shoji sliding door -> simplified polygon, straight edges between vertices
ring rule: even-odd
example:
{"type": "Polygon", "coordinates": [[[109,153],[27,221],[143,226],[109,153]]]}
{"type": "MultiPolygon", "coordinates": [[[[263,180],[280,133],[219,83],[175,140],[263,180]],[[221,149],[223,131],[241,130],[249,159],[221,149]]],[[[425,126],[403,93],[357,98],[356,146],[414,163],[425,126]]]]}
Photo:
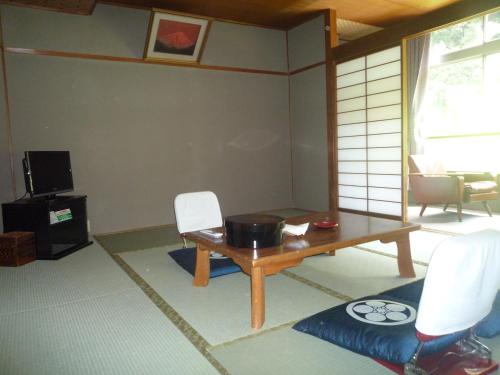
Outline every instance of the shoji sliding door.
{"type": "Polygon", "coordinates": [[[401,73],[401,49],[399,46],[342,63],[337,65],[337,130],[338,140],[337,145],[339,208],[395,216],[402,216],[402,166],[401,73]]]}

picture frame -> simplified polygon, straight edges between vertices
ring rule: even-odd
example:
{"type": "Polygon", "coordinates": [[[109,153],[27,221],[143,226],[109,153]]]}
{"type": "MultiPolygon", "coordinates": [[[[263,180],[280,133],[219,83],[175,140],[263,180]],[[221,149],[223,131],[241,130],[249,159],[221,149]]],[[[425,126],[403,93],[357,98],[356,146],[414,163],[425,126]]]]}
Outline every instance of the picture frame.
{"type": "Polygon", "coordinates": [[[211,22],[210,18],[179,13],[158,9],[153,9],[151,15],[149,26],[148,38],[146,44],[144,59],[148,60],[169,61],[173,61],[178,63],[195,64],[199,63],[204,48],[211,22]]]}

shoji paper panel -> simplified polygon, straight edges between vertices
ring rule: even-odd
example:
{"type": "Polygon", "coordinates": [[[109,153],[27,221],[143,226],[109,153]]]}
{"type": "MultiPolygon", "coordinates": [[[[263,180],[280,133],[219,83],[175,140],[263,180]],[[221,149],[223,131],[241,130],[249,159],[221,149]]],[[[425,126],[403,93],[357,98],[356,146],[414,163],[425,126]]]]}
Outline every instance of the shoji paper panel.
{"type": "Polygon", "coordinates": [[[341,161],[352,160],[356,160],[365,161],[366,159],[366,150],[364,149],[345,149],[341,150],[338,150],[338,160],[341,161]]]}
{"type": "Polygon", "coordinates": [[[397,216],[402,216],[402,176],[401,102],[401,51],[399,46],[337,65],[337,143],[339,207],[347,209],[397,216]]]}
{"type": "Polygon", "coordinates": [[[363,98],[366,94],[366,87],[365,83],[361,83],[363,84],[353,85],[355,86],[350,86],[337,90],[337,100],[342,100],[363,96],[363,98]]]}
{"type": "Polygon", "coordinates": [[[366,176],[363,174],[338,173],[338,181],[340,185],[362,186],[366,186],[367,183],[366,176]]]}
{"type": "Polygon", "coordinates": [[[365,212],[368,210],[367,201],[366,199],[360,199],[350,198],[339,196],[339,207],[343,208],[347,208],[359,211],[363,211],[365,212]]]}
{"type": "Polygon", "coordinates": [[[341,137],[360,135],[362,135],[366,134],[366,126],[363,122],[359,124],[348,125],[340,126],[338,128],[338,136],[341,137]]]}
{"type": "Polygon", "coordinates": [[[365,57],[360,57],[362,58],[355,59],[350,61],[346,63],[337,65],[336,69],[337,71],[337,76],[342,76],[352,72],[364,70],[366,66],[365,57]]]}

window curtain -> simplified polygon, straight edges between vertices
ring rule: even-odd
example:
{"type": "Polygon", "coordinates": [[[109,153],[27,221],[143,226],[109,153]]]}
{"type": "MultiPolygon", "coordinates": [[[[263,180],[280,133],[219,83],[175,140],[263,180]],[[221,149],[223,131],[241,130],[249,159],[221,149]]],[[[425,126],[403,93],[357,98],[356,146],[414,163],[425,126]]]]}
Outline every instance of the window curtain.
{"type": "Polygon", "coordinates": [[[409,104],[409,150],[410,154],[420,154],[424,153],[423,120],[424,111],[423,106],[428,72],[430,40],[430,34],[428,33],[420,37],[409,40],[407,44],[407,85],[409,104]]]}

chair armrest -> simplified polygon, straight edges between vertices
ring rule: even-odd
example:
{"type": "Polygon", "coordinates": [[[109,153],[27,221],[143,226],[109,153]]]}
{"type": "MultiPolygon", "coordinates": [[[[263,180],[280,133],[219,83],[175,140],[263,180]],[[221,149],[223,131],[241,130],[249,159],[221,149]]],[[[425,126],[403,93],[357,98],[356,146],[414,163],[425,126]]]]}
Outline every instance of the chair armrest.
{"type": "Polygon", "coordinates": [[[433,177],[450,177],[451,175],[447,173],[435,173],[437,174],[429,173],[421,173],[413,172],[408,174],[410,176],[416,176],[433,177]]]}
{"type": "Polygon", "coordinates": [[[462,201],[464,189],[464,180],[463,176],[449,176],[439,175],[417,174],[410,174],[410,185],[415,198],[420,203],[449,203],[462,201]]]}
{"type": "Polygon", "coordinates": [[[465,182],[484,181],[495,181],[495,177],[492,173],[488,172],[483,172],[461,171],[447,171],[447,175],[448,174],[452,176],[463,176],[465,181],[465,182]]]}

